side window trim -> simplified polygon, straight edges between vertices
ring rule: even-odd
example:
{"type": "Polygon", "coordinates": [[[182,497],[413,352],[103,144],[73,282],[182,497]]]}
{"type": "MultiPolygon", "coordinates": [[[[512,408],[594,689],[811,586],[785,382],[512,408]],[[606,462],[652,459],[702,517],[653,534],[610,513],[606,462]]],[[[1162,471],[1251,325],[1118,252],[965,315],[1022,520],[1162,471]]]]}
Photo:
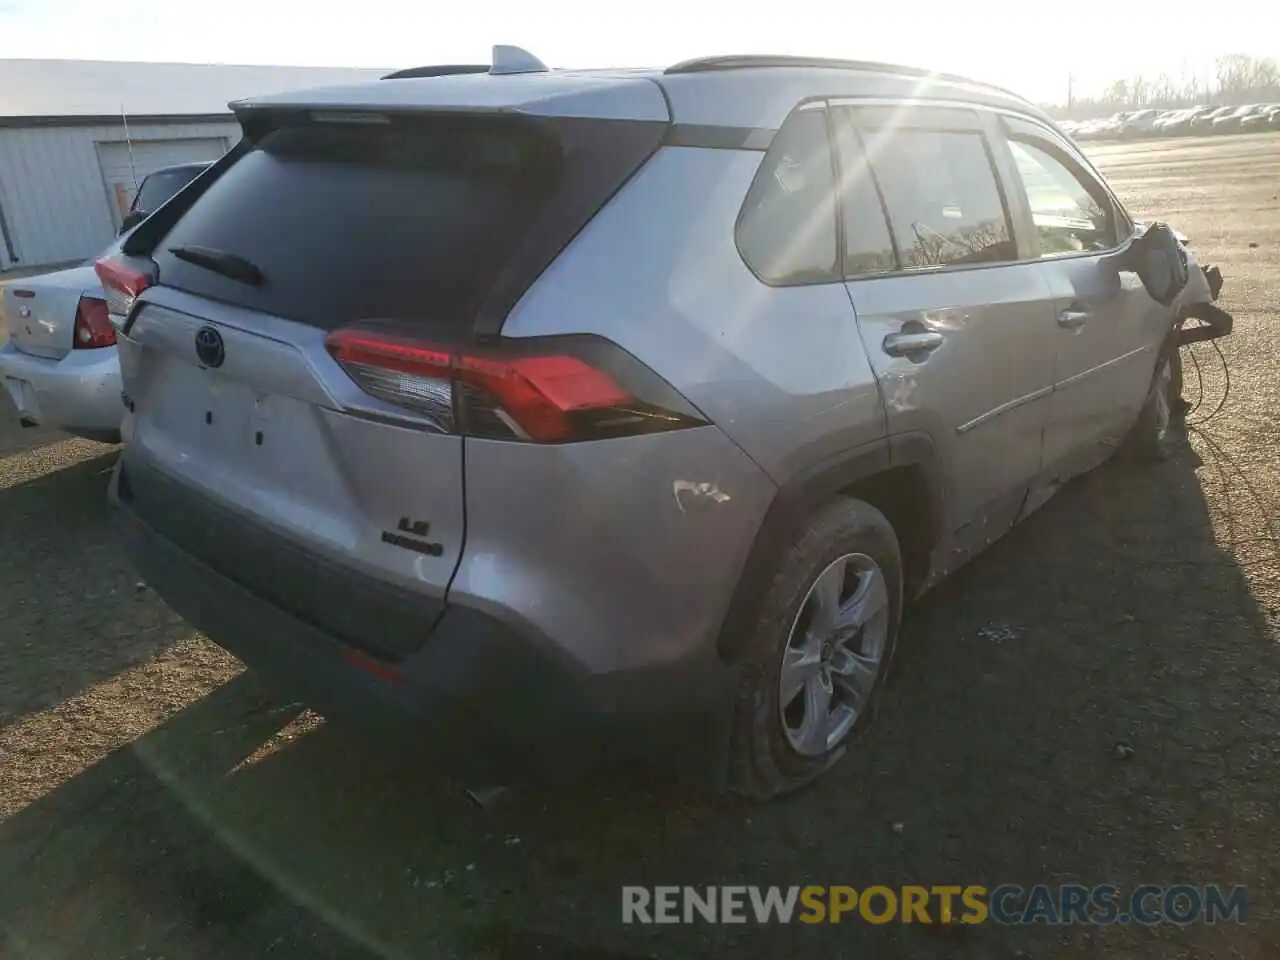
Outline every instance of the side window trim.
{"type": "MultiPolygon", "coordinates": [[[[1023,262],[1024,252],[1023,230],[1019,230],[1014,205],[1001,166],[1001,159],[986,113],[965,104],[950,106],[923,106],[914,113],[910,123],[894,123],[891,129],[970,134],[979,137],[1000,202],[1006,227],[1015,246],[1016,255],[1014,259],[964,264],[942,264],[934,266],[903,266],[900,241],[878,180],[877,185],[898,264],[894,275],[930,274],[995,268],[1023,262]]],[[[861,118],[869,111],[874,111],[873,115],[892,115],[898,108],[876,104],[870,105],[847,100],[831,106],[832,111],[846,112],[849,124],[856,130],[858,141],[865,147],[864,124],[861,118]]],[[[848,280],[870,279],[885,273],[856,275],[848,280]]],[[[873,163],[869,163],[873,178],[876,176],[873,163]]]]}
{"type": "Polygon", "coordinates": [[[840,109],[847,110],[860,130],[873,129],[882,127],[895,130],[922,130],[938,132],[967,133],[981,133],[984,129],[981,116],[977,110],[967,104],[959,103],[947,106],[931,105],[912,106],[909,113],[903,114],[903,106],[890,106],[846,101],[836,106],[840,109]]]}
{"type": "Polygon", "coordinates": [[[834,202],[836,251],[836,272],[842,281],[845,279],[846,237],[846,228],[841,185],[843,181],[843,159],[840,151],[836,117],[828,102],[822,101],[822,107],[832,170],[834,202]]]}
{"type": "Polygon", "coordinates": [[[1000,181],[1000,190],[1009,209],[1009,216],[1020,263],[1039,260],[1041,248],[1030,204],[1010,148],[1005,126],[997,114],[989,113],[983,119],[993,166],[1000,181]]]}
{"type": "Polygon", "coordinates": [[[1009,204],[1018,254],[1020,262],[1034,262],[1040,259],[1041,245],[1029,199],[1009,144],[1009,129],[998,114],[987,114],[986,126],[995,166],[1002,185],[1002,190],[1009,204]]]}
{"type": "Polygon", "coordinates": [[[847,106],[836,108],[828,106],[828,116],[831,127],[830,136],[837,176],[836,187],[839,260],[844,281],[886,276],[901,273],[903,269],[901,252],[888,210],[882,187],[869,159],[867,148],[852,109],[847,106]],[[857,161],[864,165],[876,196],[883,223],[892,248],[893,264],[888,270],[851,273],[848,268],[846,224],[847,201],[843,189],[845,163],[852,158],[846,157],[841,146],[847,142],[857,153],[857,161]]]}

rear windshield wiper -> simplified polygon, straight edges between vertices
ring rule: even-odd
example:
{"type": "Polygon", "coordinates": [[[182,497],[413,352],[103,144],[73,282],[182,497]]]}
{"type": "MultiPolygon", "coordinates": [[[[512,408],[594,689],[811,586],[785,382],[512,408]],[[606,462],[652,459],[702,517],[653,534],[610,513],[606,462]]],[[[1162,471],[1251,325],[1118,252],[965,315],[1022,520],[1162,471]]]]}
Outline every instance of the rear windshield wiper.
{"type": "Polygon", "coordinates": [[[206,247],[186,245],[169,248],[169,252],[178,258],[192,264],[212,271],[238,282],[257,287],[264,281],[265,277],[260,268],[248,260],[233,254],[206,247]]]}

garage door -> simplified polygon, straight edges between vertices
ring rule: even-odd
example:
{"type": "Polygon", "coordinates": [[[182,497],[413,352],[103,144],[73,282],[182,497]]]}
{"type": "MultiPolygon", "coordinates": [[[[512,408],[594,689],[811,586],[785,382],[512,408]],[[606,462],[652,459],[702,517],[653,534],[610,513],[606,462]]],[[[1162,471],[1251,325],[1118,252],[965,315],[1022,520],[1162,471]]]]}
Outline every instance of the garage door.
{"type": "Polygon", "coordinates": [[[131,147],[126,141],[110,142],[98,142],[97,147],[100,164],[115,223],[118,227],[133,200],[137,186],[149,174],[159,169],[185,163],[216,160],[230,148],[225,138],[201,138],[133,141],[131,147]]]}

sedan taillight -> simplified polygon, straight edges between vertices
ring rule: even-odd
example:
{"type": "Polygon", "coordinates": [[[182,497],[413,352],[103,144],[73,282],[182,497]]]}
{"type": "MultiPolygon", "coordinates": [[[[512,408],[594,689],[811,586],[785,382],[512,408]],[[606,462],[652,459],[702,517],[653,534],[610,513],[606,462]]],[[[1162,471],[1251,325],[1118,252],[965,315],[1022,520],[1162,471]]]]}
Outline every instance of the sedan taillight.
{"type": "Polygon", "coordinates": [[[110,321],[106,301],[97,298],[81,297],[77,307],[73,336],[73,349],[90,349],[116,345],[116,331],[110,321]]]}

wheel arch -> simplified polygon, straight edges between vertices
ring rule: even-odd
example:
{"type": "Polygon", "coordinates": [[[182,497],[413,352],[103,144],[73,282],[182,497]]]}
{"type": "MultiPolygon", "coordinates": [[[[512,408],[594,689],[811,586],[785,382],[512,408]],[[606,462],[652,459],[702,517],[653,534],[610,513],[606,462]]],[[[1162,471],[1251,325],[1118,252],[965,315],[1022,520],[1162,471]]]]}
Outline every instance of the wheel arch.
{"type": "Polygon", "coordinates": [[[800,471],[777,489],[755,536],[717,639],[716,650],[722,659],[735,660],[758,614],[766,582],[778,553],[802,527],[804,519],[821,505],[840,495],[857,498],[877,507],[895,529],[903,555],[905,596],[914,597],[928,580],[932,552],[942,540],[946,522],[946,501],[942,470],[933,440],[926,433],[910,433],[885,438],[851,449],[800,471]]]}

